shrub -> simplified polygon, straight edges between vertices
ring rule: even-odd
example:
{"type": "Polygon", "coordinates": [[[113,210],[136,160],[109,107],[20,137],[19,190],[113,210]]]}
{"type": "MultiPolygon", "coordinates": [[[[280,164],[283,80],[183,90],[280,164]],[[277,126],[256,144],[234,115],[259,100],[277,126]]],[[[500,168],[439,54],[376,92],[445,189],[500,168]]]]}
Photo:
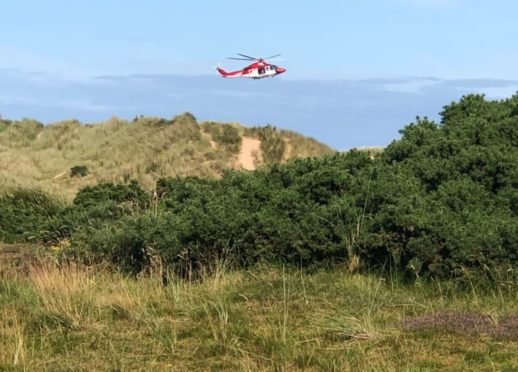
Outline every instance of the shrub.
{"type": "Polygon", "coordinates": [[[84,177],[88,175],[89,173],[87,166],[83,165],[76,165],[70,169],[70,174],[69,172],[70,177],[84,177]]]}
{"type": "Polygon", "coordinates": [[[15,188],[17,189],[0,190],[0,242],[7,242],[24,241],[39,236],[45,225],[52,217],[57,215],[64,207],[63,201],[40,190],[35,189],[31,189],[15,188]]]}
{"type": "MultiPolygon", "coordinates": [[[[502,101],[487,101],[479,96],[469,96],[444,108],[442,123],[419,118],[402,130],[402,138],[394,142],[379,156],[373,158],[367,153],[354,151],[274,165],[252,172],[226,171],[220,180],[192,177],[165,178],[158,181],[154,199],[134,182],[126,185],[104,184],[80,190],[71,206],[49,216],[49,230],[68,233],[79,256],[94,260],[100,257],[128,270],[139,271],[147,267],[157,254],[167,266],[186,274],[223,257],[238,266],[248,266],[260,261],[277,262],[305,267],[342,264],[359,259],[362,267],[392,269],[410,276],[458,277],[474,271],[485,275],[493,269],[515,268],[518,263],[516,248],[518,244],[518,96],[502,101]]],[[[270,152],[270,159],[281,156],[275,144],[279,137],[275,128],[267,127],[260,135],[270,152]]]]}
{"type": "Polygon", "coordinates": [[[87,186],[79,191],[73,201],[74,205],[83,208],[88,208],[106,202],[112,201],[118,204],[124,203],[128,204],[137,209],[144,209],[148,207],[150,202],[150,194],[141,188],[137,181],[133,180],[128,184],[116,184],[109,182],[104,183],[94,186],[87,186]]]}

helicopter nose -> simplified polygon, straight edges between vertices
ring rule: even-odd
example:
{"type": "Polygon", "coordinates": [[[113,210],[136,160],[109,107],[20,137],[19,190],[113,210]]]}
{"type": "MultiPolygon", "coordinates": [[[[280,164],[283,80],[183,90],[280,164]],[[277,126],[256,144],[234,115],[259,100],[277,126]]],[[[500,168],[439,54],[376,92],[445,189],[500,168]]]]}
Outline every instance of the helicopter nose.
{"type": "Polygon", "coordinates": [[[280,74],[286,72],[286,69],[282,67],[276,67],[276,70],[275,70],[277,74],[280,74]]]}

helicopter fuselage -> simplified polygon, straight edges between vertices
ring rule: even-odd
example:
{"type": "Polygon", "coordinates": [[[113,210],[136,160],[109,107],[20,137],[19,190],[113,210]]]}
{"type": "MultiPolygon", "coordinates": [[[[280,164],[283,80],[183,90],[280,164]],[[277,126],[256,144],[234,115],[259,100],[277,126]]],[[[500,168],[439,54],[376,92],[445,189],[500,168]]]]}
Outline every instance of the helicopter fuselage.
{"type": "Polygon", "coordinates": [[[245,77],[255,79],[260,79],[268,77],[273,77],[282,73],[287,72],[285,68],[264,62],[264,60],[258,60],[258,61],[247,66],[240,70],[232,71],[227,71],[220,67],[216,68],[222,77],[245,77]]]}

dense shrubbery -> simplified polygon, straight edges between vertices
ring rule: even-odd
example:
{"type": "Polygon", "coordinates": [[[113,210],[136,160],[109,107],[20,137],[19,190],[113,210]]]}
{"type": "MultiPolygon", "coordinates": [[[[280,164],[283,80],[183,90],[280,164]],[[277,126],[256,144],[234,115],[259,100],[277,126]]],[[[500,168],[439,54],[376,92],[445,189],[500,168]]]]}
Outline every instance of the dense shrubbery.
{"type": "Polygon", "coordinates": [[[25,189],[5,189],[0,191],[0,242],[11,242],[24,240],[28,240],[36,238],[48,220],[56,216],[63,210],[64,202],[42,191],[25,189]]]}
{"type": "MultiPolygon", "coordinates": [[[[419,118],[401,131],[402,137],[374,158],[368,153],[356,151],[274,165],[254,172],[228,171],[220,180],[196,178],[160,179],[154,197],[146,193],[135,183],[128,185],[105,184],[80,190],[72,206],[48,213],[34,212],[37,219],[46,221],[44,239],[49,240],[71,239],[70,253],[89,261],[110,260],[122,268],[140,271],[157,256],[167,265],[180,271],[195,270],[221,257],[243,267],[263,260],[305,266],[342,264],[357,269],[355,262],[364,267],[390,267],[413,276],[458,276],[472,270],[489,273],[492,269],[513,268],[518,262],[518,95],[503,101],[487,101],[481,96],[471,95],[444,108],[441,124],[419,118]]],[[[24,235],[19,231],[35,231],[41,223],[20,225],[16,230],[3,219],[0,223],[9,232],[8,239],[24,235]]]]}

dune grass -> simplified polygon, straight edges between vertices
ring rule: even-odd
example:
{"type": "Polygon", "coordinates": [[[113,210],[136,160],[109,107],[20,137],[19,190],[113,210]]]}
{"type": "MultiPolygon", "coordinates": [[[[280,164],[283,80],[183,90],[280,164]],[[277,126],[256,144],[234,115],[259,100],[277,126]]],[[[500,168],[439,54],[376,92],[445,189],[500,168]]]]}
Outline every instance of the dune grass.
{"type": "MultiPolygon", "coordinates": [[[[0,120],[0,178],[4,186],[36,187],[72,197],[79,188],[104,181],[126,182],[130,179],[137,179],[145,188],[152,189],[157,179],[166,176],[189,176],[216,177],[222,174],[223,170],[233,166],[241,145],[240,136],[249,135],[250,129],[236,123],[197,122],[191,114],[186,113],[171,119],[148,117],[137,117],[131,121],[115,118],[96,124],[83,124],[76,120],[67,120],[46,125],[27,119],[16,121],[0,120]],[[84,177],[70,177],[70,169],[78,166],[87,168],[88,172],[84,177]]],[[[281,140],[301,144],[285,158],[315,156],[332,151],[329,147],[299,135],[291,134],[289,139],[282,136],[281,140]]]]}
{"type": "Polygon", "coordinates": [[[0,370],[7,370],[263,370],[321,370],[325,371],[370,370],[512,370],[518,368],[518,332],[515,324],[508,332],[496,333],[486,329],[470,328],[460,331],[444,322],[423,322],[419,328],[420,317],[432,314],[457,314],[459,319],[472,313],[490,319],[490,328],[495,330],[500,322],[518,312],[518,293],[515,283],[503,283],[494,291],[473,285],[471,289],[461,289],[451,282],[405,284],[396,278],[351,274],[341,269],[308,273],[276,267],[257,267],[248,271],[226,271],[224,263],[217,266],[200,281],[174,280],[164,287],[159,272],[135,278],[97,267],[58,266],[49,262],[32,266],[26,274],[4,273],[0,285],[0,370]]]}

